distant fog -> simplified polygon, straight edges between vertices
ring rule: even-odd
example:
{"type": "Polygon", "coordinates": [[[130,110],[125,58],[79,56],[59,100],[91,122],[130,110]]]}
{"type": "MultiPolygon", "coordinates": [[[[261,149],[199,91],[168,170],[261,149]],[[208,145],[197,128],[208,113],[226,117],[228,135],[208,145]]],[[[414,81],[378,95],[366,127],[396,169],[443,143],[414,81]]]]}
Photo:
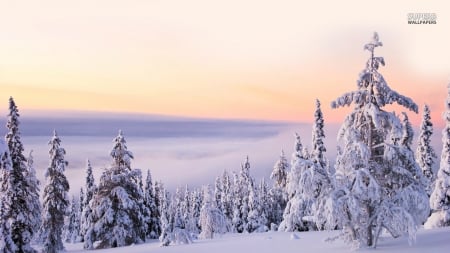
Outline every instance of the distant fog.
{"type": "MultiPolygon", "coordinates": [[[[108,167],[110,163],[109,153],[112,147],[112,140],[121,128],[127,141],[128,149],[133,152],[135,158],[132,163],[132,167],[142,169],[145,178],[147,168],[151,170],[154,180],[161,180],[170,190],[187,185],[194,187],[208,183],[213,184],[216,176],[222,175],[223,171],[237,171],[248,154],[251,165],[251,173],[258,179],[264,177],[268,180],[274,164],[278,160],[281,149],[285,151],[286,157],[290,160],[294,145],[294,132],[301,134],[303,144],[310,149],[311,145],[312,123],[297,123],[230,120],[217,120],[159,117],[131,117],[127,116],[97,117],[91,115],[87,117],[21,117],[20,127],[26,155],[32,150],[39,179],[44,184],[43,173],[49,163],[48,152],[48,143],[55,128],[67,153],[65,158],[70,162],[66,172],[71,186],[71,193],[77,194],[85,179],[86,160],[90,159],[97,181],[103,169],[108,167]]],[[[326,124],[325,128],[327,155],[333,165],[336,152],[338,125],[326,124]]],[[[435,129],[434,140],[436,150],[440,155],[440,130],[435,129]]]]}

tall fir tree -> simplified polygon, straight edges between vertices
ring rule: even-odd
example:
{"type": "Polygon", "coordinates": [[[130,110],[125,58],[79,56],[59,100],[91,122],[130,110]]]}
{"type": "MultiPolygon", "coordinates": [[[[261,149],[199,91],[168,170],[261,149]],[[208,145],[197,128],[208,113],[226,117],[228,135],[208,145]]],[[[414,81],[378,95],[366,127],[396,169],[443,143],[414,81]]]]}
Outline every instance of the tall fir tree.
{"type": "Polygon", "coordinates": [[[203,187],[203,196],[204,194],[203,202],[200,213],[200,217],[201,231],[199,237],[205,239],[212,239],[216,233],[222,234],[228,231],[226,219],[221,211],[216,205],[216,200],[214,194],[213,195],[210,185],[203,187]]]}
{"type": "Polygon", "coordinates": [[[284,210],[282,222],[280,224],[278,230],[287,232],[298,231],[305,231],[309,229],[307,223],[302,219],[305,217],[310,215],[310,209],[311,203],[310,199],[305,199],[303,196],[303,191],[301,179],[304,172],[314,167],[314,163],[309,158],[307,152],[305,152],[299,135],[295,133],[295,150],[292,155],[292,162],[291,169],[288,175],[286,188],[288,196],[288,201],[284,210]]]}
{"type": "Polygon", "coordinates": [[[90,205],[92,212],[88,219],[92,221],[84,237],[84,246],[86,249],[119,247],[142,242],[145,240],[145,232],[143,229],[144,219],[141,212],[143,197],[138,185],[140,170],[133,170],[131,167],[131,162],[133,155],[127,148],[126,141],[121,130],[118,135],[113,141],[114,145],[110,155],[112,159],[112,163],[110,168],[104,171],[100,179],[97,192],[94,195],[90,205]]]}
{"type": "Polygon", "coordinates": [[[12,236],[11,228],[15,218],[12,211],[12,204],[14,201],[14,187],[12,179],[14,179],[9,175],[12,171],[12,164],[8,148],[2,140],[0,140],[0,252],[8,253],[13,252],[17,252],[18,248],[13,239],[12,236]]]}
{"type": "Polygon", "coordinates": [[[7,130],[5,138],[10,154],[11,164],[12,169],[8,176],[14,187],[12,199],[14,199],[9,208],[8,215],[12,217],[10,231],[11,229],[12,238],[19,252],[35,252],[30,244],[36,232],[36,214],[34,209],[36,204],[35,200],[36,194],[40,189],[35,189],[36,185],[30,182],[37,181],[35,178],[30,178],[34,175],[28,173],[27,165],[27,161],[23,153],[24,149],[21,139],[21,134],[19,128],[20,123],[19,118],[20,116],[19,111],[12,97],[9,98],[9,112],[6,126],[7,130]]]}
{"type": "Polygon", "coordinates": [[[359,76],[357,84],[358,90],[344,94],[331,104],[333,108],[355,105],[354,110],[347,116],[339,133],[340,139],[344,141],[344,148],[336,164],[336,187],[332,195],[334,215],[330,215],[330,221],[337,220],[337,225],[342,228],[339,237],[356,247],[376,247],[377,241],[382,230],[387,230],[394,238],[408,233],[410,241],[414,239],[417,227],[424,222],[429,212],[429,207],[425,190],[422,183],[422,173],[418,173],[418,167],[413,158],[413,154],[401,139],[406,140],[401,122],[395,113],[387,112],[382,109],[385,105],[396,103],[416,113],[418,109],[416,104],[410,99],[390,89],[383,77],[378,71],[379,66],[384,64],[384,59],[374,55],[374,49],[382,45],[376,32],[371,40],[364,48],[371,54],[364,69],[359,76]]]}
{"type": "Polygon", "coordinates": [[[70,206],[70,212],[64,230],[64,238],[65,242],[71,243],[75,243],[79,241],[80,217],[80,211],[79,213],[80,203],[75,196],[72,196],[72,198],[70,206]]]}
{"type": "Polygon", "coordinates": [[[431,121],[430,109],[429,109],[428,105],[424,105],[422,120],[420,125],[420,129],[417,148],[416,151],[416,159],[424,175],[427,180],[427,191],[429,195],[433,189],[432,184],[434,180],[433,169],[434,163],[437,156],[431,144],[431,137],[433,133],[433,125],[431,121]]]}
{"type": "Polygon", "coordinates": [[[84,235],[85,237],[86,232],[92,224],[92,220],[89,220],[89,217],[91,217],[92,210],[89,204],[93,198],[97,190],[93,173],[93,169],[89,160],[89,158],[86,162],[86,170],[85,187],[86,191],[83,200],[80,204],[82,211],[80,220],[81,224],[80,231],[81,240],[84,241],[84,235]]]}
{"type": "Polygon", "coordinates": [[[33,231],[37,233],[41,224],[42,220],[42,216],[41,212],[42,210],[39,192],[40,192],[40,182],[36,176],[36,171],[34,167],[34,158],[32,154],[33,152],[31,150],[27,159],[27,170],[25,174],[25,177],[29,186],[29,192],[30,200],[29,205],[31,206],[32,214],[32,221],[33,231]]]}
{"type": "Polygon", "coordinates": [[[46,180],[46,184],[44,188],[43,203],[43,220],[41,228],[41,236],[43,244],[43,252],[52,253],[64,250],[62,234],[64,225],[64,218],[68,215],[70,203],[68,196],[69,187],[69,183],[64,173],[68,163],[65,159],[66,150],[61,147],[61,140],[54,130],[53,136],[49,142],[50,148],[49,153],[50,159],[50,163],[45,173],[46,180]]]}
{"type": "Polygon", "coordinates": [[[147,170],[147,174],[145,184],[144,202],[149,211],[150,216],[147,222],[147,237],[151,239],[157,239],[159,236],[161,228],[160,227],[160,216],[157,204],[156,198],[155,187],[154,188],[150,170],[147,170]]]}
{"type": "Polygon", "coordinates": [[[328,162],[324,154],[326,150],[324,142],[325,137],[324,126],[324,119],[323,114],[320,107],[321,106],[320,101],[316,98],[316,108],[314,116],[315,121],[313,125],[312,140],[312,150],[311,157],[313,161],[318,164],[325,169],[328,167],[328,162]]]}
{"type": "Polygon", "coordinates": [[[287,188],[287,180],[289,172],[290,167],[283,150],[282,149],[279,160],[275,164],[270,177],[274,182],[272,188],[268,194],[270,195],[272,205],[271,210],[272,210],[271,215],[267,217],[269,221],[269,224],[273,223],[276,227],[281,223],[283,216],[283,212],[286,208],[288,197],[287,188]]]}
{"type": "Polygon", "coordinates": [[[432,214],[425,223],[425,227],[428,228],[450,226],[450,82],[447,87],[447,91],[448,93],[446,101],[446,109],[443,115],[443,118],[445,122],[445,126],[442,132],[442,138],[443,146],[441,156],[440,166],[438,171],[434,189],[430,197],[430,205],[432,210],[432,214]]]}

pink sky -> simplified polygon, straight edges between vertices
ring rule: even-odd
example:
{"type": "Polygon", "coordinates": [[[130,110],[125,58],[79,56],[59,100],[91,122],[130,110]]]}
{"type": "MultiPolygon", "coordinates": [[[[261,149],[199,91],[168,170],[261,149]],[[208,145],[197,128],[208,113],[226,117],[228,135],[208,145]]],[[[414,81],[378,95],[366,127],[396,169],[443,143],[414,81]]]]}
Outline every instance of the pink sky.
{"type": "MultiPolygon", "coordinates": [[[[376,53],[385,57],[387,65],[380,70],[392,89],[412,98],[421,106],[425,103],[430,104],[435,122],[439,125],[450,74],[450,34],[450,12],[445,1],[377,1],[370,5],[364,1],[286,1],[243,0],[215,1],[208,0],[98,1],[0,1],[0,102],[4,101],[2,111],[6,110],[8,97],[13,96],[22,110],[79,110],[161,114],[203,117],[312,121],[315,97],[321,99],[326,121],[341,122],[347,110],[332,111],[329,107],[331,101],[345,92],[356,89],[356,79],[368,56],[362,48],[376,30],[385,46],[376,53]],[[407,25],[408,12],[432,12],[437,14],[437,25],[407,25]]],[[[416,123],[420,116],[411,116],[416,123]]]]}

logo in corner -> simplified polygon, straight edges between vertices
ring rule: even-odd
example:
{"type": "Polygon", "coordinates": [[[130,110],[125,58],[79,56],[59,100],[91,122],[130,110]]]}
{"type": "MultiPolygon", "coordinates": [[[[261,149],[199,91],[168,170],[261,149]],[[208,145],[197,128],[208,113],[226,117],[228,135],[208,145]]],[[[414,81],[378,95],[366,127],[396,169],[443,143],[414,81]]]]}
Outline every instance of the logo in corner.
{"type": "Polygon", "coordinates": [[[408,13],[407,16],[408,20],[408,24],[437,24],[437,17],[436,13],[408,13]]]}

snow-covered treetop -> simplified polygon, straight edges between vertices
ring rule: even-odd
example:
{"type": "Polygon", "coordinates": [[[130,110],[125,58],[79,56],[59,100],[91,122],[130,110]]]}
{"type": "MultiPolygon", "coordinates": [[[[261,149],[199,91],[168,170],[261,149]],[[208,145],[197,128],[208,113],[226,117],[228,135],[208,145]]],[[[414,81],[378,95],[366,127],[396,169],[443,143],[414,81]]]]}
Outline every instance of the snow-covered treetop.
{"type": "Polygon", "coordinates": [[[119,130],[118,136],[113,139],[114,144],[113,148],[110,154],[113,159],[113,165],[116,167],[124,167],[130,169],[131,169],[131,159],[133,159],[134,158],[132,152],[128,151],[127,149],[126,142],[125,138],[124,138],[121,130],[119,130]]]}
{"type": "Polygon", "coordinates": [[[337,108],[345,106],[350,106],[353,102],[358,107],[362,107],[368,104],[373,104],[380,108],[388,104],[396,103],[408,109],[417,113],[418,111],[418,106],[409,98],[400,94],[393,90],[391,90],[384,78],[378,71],[380,65],[384,66],[385,62],[383,57],[374,57],[374,51],[376,47],[382,46],[382,44],[377,33],[375,32],[371,42],[367,43],[364,47],[364,49],[370,51],[371,55],[366,64],[366,68],[359,74],[359,78],[357,81],[358,90],[346,93],[331,103],[332,108],[337,108]]]}

